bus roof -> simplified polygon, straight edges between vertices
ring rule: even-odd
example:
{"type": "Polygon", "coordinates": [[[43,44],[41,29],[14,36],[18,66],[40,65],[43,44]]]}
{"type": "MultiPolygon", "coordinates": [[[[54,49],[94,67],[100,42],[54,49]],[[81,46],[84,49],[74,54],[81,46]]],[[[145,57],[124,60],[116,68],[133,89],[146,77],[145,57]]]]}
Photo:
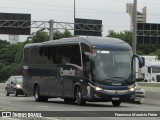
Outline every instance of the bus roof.
{"type": "Polygon", "coordinates": [[[57,40],[51,40],[46,42],[40,43],[35,43],[26,45],[25,47],[28,47],[37,45],[38,46],[45,45],[49,46],[47,45],[62,44],[77,43],[84,43],[88,45],[92,48],[101,49],[106,49],[104,48],[111,49],[127,50],[131,50],[131,49],[130,45],[125,42],[121,40],[116,38],[106,37],[73,37],[69,38],[64,38],[57,40]]]}

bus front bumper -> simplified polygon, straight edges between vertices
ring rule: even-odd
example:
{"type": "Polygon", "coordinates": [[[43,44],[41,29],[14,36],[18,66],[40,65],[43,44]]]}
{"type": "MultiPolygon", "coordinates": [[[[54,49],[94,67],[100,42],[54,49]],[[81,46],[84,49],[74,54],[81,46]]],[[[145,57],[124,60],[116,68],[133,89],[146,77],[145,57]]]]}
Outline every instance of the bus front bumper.
{"type": "Polygon", "coordinates": [[[135,92],[131,92],[127,90],[106,90],[108,91],[102,90],[104,91],[94,91],[93,94],[93,101],[102,102],[108,101],[119,100],[122,102],[129,102],[134,100],[135,96],[135,92]]]}

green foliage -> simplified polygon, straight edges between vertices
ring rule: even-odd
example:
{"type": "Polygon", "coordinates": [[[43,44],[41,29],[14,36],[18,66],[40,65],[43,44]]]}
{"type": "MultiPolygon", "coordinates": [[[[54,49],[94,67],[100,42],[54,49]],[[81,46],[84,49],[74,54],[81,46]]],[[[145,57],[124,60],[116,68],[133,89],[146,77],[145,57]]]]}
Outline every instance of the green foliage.
{"type": "Polygon", "coordinates": [[[49,38],[47,33],[42,31],[40,31],[36,32],[36,33],[32,38],[32,42],[35,43],[43,42],[48,41],[49,38]]]}
{"type": "Polygon", "coordinates": [[[1,49],[0,52],[0,61],[6,64],[6,65],[11,64],[14,62],[16,50],[16,48],[17,50],[16,45],[10,45],[6,46],[6,47],[1,49]]]}
{"type": "MultiPolygon", "coordinates": [[[[4,82],[5,81],[12,75],[22,75],[22,66],[23,52],[23,48],[26,44],[31,43],[35,43],[47,41],[49,40],[48,34],[44,32],[40,31],[33,36],[33,37],[31,41],[27,41],[15,44],[10,44],[9,42],[2,40],[0,40],[0,82],[4,82]]],[[[54,33],[54,39],[58,39],[66,37],[71,37],[72,35],[69,31],[65,30],[64,32],[56,31],[54,33]]]]}
{"type": "Polygon", "coordinates": [[[126,42],[131,45],[132,43],[132,32],[131,31],[117,32],[117,33],[113,30],[109,30],[108,35],[107,37],[111,37],[118,38],[126,42]]]}
{"type": "Polygon", "coordinates": [[[57,32],[56,30],[53,34],[53,40],[55,40],[63,38],[63,33],[61,33],[61,32],[57,30],[57,32]]]}
{"type": "MultiPolygon", "coordinates": [[[[160,59],[160,45],[155,45],[143,44],[145,45],[141,44],[137,44],[137,54],[142,55],[154,55],[159,57],[160,59]]],[[[118,38],[122,40],[123,40],[129,44],[130,44],[131,47],[132,43],[132,33],[131,31],[117,32],[113,31],[115,30],[111,30],[108,32],[108,36],[106,37],[111,37],[118,38]]]]}
{"type": "Polygon", "coordinates": [[[70,32],[67,30],[66,29],[63,33],[57,30],[53,33],[53,40],[57,40],[58,39],[71,37],[74,36],[70,33],[72,32],[70,32]]]}

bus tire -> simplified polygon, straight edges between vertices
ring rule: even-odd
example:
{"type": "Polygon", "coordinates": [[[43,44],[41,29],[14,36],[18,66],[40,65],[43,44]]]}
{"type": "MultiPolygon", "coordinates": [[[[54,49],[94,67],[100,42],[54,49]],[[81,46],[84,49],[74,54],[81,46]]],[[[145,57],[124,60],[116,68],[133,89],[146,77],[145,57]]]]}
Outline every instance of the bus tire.
{"type": "Polygon", "coordinates": [[[119,100],[114,100],[113,99],[112,104],[114,107],[119,107],[121,103],[121,101],[119,100]]]}
{"type": "Polygon", "coordinates": [[[77,87],[76,92],[76,99],[77,105],[82,106],[86,104],[86,101],[82,99],[82,95],[81,92],[80,87],[77,87]]]}
{"type": "Polygon", "coordinates": [[[49,100],[47,99],[49,98],[45,97],[40,96],[39,92],[39,88],[37,84],[34,89],[34,93],[35,101],[38,102],[45,102],[49,100]]]}

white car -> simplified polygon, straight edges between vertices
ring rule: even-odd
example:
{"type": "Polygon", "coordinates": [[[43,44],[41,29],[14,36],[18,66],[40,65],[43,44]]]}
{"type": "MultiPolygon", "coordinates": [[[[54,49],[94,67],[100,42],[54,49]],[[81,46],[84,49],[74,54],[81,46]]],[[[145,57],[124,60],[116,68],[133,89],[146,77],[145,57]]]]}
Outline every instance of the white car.
{"type": "Polygon", "coordinates": [[[141,104],[144,102],[145,94],[145,90],[140,86],[136,83],[135,92],[135,97],[134,102],[141,104]]]}

